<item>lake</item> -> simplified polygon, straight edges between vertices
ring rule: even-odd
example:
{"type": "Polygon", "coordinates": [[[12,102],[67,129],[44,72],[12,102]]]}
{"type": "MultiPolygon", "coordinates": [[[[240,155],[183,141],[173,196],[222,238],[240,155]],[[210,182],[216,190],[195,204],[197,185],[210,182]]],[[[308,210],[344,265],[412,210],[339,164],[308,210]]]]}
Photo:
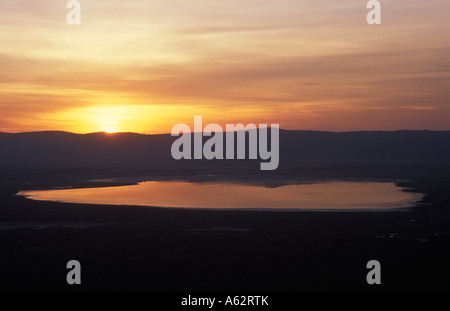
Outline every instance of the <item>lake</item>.
{"type": "Polygon", "coordinates": [[[318,182],[307,184],[291,184],[269,187],[262,184],[255,184],[232,182],[210,182],[164,181],[147,181],[136,185],[72,189],[43,190],[35,191],[23,191],[18,194],[35,200],[56,201],[74,203],[128,205],[185,208],[234,209],[306,210],[373,210],[388,211],[394,209],[401,209],[413,206],[422,196],[421,194],[403,191],[406,190],[397,186],[392,182],[380,182],[340,181],[318,182]]]}

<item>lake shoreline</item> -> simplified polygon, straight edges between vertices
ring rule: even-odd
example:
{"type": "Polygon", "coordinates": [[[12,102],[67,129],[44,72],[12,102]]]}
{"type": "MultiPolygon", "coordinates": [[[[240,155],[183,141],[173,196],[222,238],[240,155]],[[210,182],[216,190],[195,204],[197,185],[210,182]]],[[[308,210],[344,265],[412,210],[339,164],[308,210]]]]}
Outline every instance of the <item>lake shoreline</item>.
{"type": "Polygon", "coordinates": [[[191,178],[158,176],[137,179],[129,178],[124,178],[93,180],[86,181],[86,187],[77,186],[55,187],[48,189],[20,191],[16,195],[36,200],[51,202],[132,206],[142,206],[159,208],[190,209],[198,209],[211,210],[218,209],[230,211],[237,210],[284,212],[314,211],[321,212],[346,212],[350,211],[367,212],[377,212],[408,211],[414,203],[422,200],[424,193],[419,193],[408,187],[396,186],[400,182],[406,182],[406,180],[368,179],[301,179],[283,178],[260,180],[253,176],[238,179],[225,176],[218,176],[208,175],[191,178]],[[182,195],[184,200],[173,200],[173,194],[182,195]],[[391,184],[399,189],[394,190],[383,184],[391,184]],[[411,193],[408,200],[402,192],[411,193]],[[384,198],[389,193],[392,197],[390,199],[384,198]],[[232,196],[232,200],[224,201],[232,196]],[[372,197],[371,201],[365,198],[372,197]]]}

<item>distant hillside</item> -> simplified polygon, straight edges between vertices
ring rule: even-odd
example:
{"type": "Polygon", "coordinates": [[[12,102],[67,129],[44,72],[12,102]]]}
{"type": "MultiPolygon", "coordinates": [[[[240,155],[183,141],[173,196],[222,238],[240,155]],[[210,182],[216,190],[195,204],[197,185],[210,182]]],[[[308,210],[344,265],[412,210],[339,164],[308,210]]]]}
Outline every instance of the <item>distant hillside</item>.
{"type": "MultiPolygon", "coordinates": [[[[34,132],[16,134],[0,133],[0,170],[29,170],[64,169],[75,170],[84,169],[175,168],[194,168],[199,165],[216,166],[242,166],[258,168],[260,160],[246,161],[226,161],[222,160],[210,161],[203,160],[177,161],[172,159],[170,151],[172,143],[176,138],[169,135],[145,135],[130,133],[108,134],[104,133],[78,134],[63,132],[34,132]]],[[[433,131],[360,132],[347,132],[343,133],[304,131],[290,131],[280,130],[280,167],[288,165],[293,166],[304,161],[367,161],[373,163],[412,161],[427,162],[450,162],[450,131],[439,132],[433,131]]]]}
{"type": "Polygon", "coordinates": [[[299,131],[284,131],[280,138],[283,149],[284,158],[292,160],[301,159],[346,159],[357,160],[362,159],[405,160],[450,160],[450,131],[408,131],[404,131],[384,132],[380,131],[352,132],[341,132],[343,133],[329,132],[299,131]]]}
{"type": "Polygon", "coordinates": [[[170,148],[172,139],[170,135],[144,135],[132,133],[124,133],[108,134],[104,133],[78,134],[63,132],[33,132],[29,133],[10,134],[0,133],[0,168],[19,169],[72,168],[83,168],[87,169],[96,168],[133,167],[150,166],[156,163],[162,164],[171,161],[170,154],[170,148]]]}

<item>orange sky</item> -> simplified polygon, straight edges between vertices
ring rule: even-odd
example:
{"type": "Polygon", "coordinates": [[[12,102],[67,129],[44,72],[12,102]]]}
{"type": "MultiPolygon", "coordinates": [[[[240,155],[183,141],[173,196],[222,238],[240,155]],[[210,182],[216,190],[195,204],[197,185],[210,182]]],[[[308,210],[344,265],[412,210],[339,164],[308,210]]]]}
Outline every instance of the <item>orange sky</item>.
{"type": "Polygon", "coordinates": [[[169,133],[175,123],[192,123],[194,116],[203,116],[204,123],[279,123],[281,128],[341,131],[355,130],[450,129],[450,60],[449,20],[450,4],[449,0],[421,1],[382,0],[382,25],[367,25],[365,1],[243,0],[170,0],[158,1],[80,0],[82,11],[82,25],[68,25],[66,21],[66,0],[19,1],[15,0],[1,0],[0,19],[0,131],[9,132],[60,130],[82,133],[100,131],[130,131],[142,133],[169,133]]]}

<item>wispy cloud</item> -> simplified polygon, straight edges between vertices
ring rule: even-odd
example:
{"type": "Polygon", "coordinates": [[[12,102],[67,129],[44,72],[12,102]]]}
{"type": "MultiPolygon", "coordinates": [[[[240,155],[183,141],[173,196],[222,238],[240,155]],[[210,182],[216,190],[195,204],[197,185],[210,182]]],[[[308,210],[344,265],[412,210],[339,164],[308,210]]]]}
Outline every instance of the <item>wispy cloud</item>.
{"type": "MultiPolygon", "coordinates": [[[[160,1],[116,0],[82,1],[82,25],[67,26],[65,3],[58,0],[32,1],[3,0],[0,18],[0,108],[2,121],[0,131],[14,131],[53,128],[83,131],[82,120],[70,121],[70,114],[76,119],[87,115],[82,111],[98,111],[95,107],[129,107],[137,113],[124,113],[139,120],[123,121],[123,131],[132,123],[142,124],[142,131],[168,132],[173,123],[168,114],[179,119],[203,113],[205,117],[256,122],[260,119],[281,123],[281,127],[335,130],[422,128],[448,129],[450,66],[450,43],[448,38],[450,2],[441,0],[430,2],[413,0],[403,3],[392,0],[383,0],[383,23],[377,27],[369,26],[365,21],[366,8],[364,2],[321,0],[317,1],[283,0],[277,2],[264,0],[196,1],[174,0],[160,1]],[[158,128],[146,125],[144,111],[159,115],[158,128]]],[[[91,130],[93,126],[85,126],[85,131],[91,130]]]]}

